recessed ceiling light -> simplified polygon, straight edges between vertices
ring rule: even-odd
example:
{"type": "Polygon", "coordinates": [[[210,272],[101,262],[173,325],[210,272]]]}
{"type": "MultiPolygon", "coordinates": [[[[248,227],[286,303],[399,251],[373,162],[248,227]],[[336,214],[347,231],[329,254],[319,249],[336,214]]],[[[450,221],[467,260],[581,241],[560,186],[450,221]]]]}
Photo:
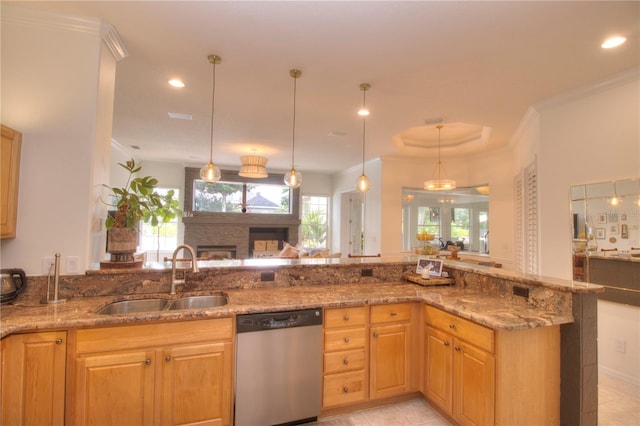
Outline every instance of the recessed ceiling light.
{"type": "Polygon", "coordinates": [[[611,37],[605,40],[601,45],[602,48],[606,49],[613,48],[619,46],[625,42],[627,38],[620,36],[614,36],[616,37],[611,37]]]}
{"type": "Polygon", "coordinates": [[[185,83],[180,80],[176,79],[173,79],[168,81],[168,83],[172,86],[177,88],[181,88],[185,87],[185,83]]]}
{"type": "Polygon", "coordinates": [[[191,120],[192,120],[192,116],[189,114],[179,113],[169,112],[168,114],[170,118],[174,119],[191,120]]]}

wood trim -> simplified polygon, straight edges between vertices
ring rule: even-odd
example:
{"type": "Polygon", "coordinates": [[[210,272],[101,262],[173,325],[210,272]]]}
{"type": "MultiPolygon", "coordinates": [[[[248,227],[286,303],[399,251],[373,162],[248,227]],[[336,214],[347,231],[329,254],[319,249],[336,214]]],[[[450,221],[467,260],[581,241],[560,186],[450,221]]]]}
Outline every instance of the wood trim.
{"type": "Polygon", "coordinates": [[[1,127],[1,153],[0,157],[1,161],[0,170],[1,174],[0,185],[0,238],[15,238],[17,229],[17,217],[19,186],[20,163],[22,134],[3,125],[1,127]]]}

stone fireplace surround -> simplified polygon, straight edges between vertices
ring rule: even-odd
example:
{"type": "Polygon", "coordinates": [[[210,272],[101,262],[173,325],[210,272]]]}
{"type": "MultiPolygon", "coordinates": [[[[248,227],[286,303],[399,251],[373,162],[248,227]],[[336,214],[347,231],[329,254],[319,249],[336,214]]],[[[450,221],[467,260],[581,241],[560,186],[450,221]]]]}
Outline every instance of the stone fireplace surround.
{"type": "MultiPolygon", "coordinates": [[[[191,212],[185,215],[182,220],[184,224],[184,242],[197,250],[199,246],[204,247],[235,247],[235,254],[237,259],[247,259],[252,257],[253,241],[259,239],[271,240],[286,234],[286,241],[295,246],[299,239],[299,233],[300,189],[294,189],[292,195],[292,213],[287,215],[277,214],[191,212]]],[[[272,184],[283,184],[283,174],[270,174],[268,178],[247,180],[238,176],[236,171],[223,170],[220,181],[272,184]]],[[[188,212],[193,209],[193,181],[199,178],[199,169],[186,167],[185,172],[184,210],[188,212]]],[[[282,241],[279,241],[279,248],[282,248],[282,241]]]]}

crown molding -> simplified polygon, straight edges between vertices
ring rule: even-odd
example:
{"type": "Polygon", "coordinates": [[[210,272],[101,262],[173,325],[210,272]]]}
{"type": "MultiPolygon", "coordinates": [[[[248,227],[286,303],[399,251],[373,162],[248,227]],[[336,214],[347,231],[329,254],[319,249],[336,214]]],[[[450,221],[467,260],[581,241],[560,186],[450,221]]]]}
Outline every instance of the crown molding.
{"type": "Polygon", "coordinates": [[[571,102],[576,100],[582,98],[602,92],[637,81],[640,77],[640,68],[636,67],[610,76],[606,78],[581,87],[575,90],[569,91],[533,104],[533,108],[538,111],[542,111],[571,102]]]}
{"type": "Polygon", "coordinates": [[[104,41],[114,58],[119,61],[125,58],[128,54],[115,27],[108,23],[96,18],[72,16],[9,5],[2,5],[1,14],[2,23],[11,23],[43,29],[55,30],[72,31],[99,36],[104,41]]]}

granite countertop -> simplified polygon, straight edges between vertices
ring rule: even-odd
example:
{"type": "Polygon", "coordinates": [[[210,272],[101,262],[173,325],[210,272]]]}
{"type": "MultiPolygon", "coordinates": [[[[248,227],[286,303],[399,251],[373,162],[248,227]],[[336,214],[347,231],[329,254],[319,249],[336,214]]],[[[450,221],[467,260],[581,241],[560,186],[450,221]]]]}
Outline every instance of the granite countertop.
{"type": "Polygon", "coordinates": [[[613,260],[618,261],[635,262],[640,263],[640,253],[635,253],[631,254],[627,253],[616,253],[615,252],[608,254],[594,254],[590,253],[588,258],[594,259],[613,260]]]}
{"type": "Polygon", "coordinates": [[[319,307],[333,307],[421,301],[492,328],[502,330],[516,330],[569,323],[573,322],[572,312],[560,312],[533,306],[524,299],[519,301],[483,292],[452,287],[426,287],[406,282],[387,283],[295,286],[291,287],[274,287],[186,293],[170,296],[166,293],[156,294],[117,296],[77,297],[60,304],[41,305],[36,302],[18,302],[0,307],[0,338],[15,332],[115,325],[154,321],[170,321],[226,317],[236,314],[292,310],[319,307]],[[227,295],[229,300],[227,305],[215,308],[137,313],[122,315],[101,315],[94,312],[113,301],[156,297],[173,299],[186,296],[221,293],[227,295]]]}

